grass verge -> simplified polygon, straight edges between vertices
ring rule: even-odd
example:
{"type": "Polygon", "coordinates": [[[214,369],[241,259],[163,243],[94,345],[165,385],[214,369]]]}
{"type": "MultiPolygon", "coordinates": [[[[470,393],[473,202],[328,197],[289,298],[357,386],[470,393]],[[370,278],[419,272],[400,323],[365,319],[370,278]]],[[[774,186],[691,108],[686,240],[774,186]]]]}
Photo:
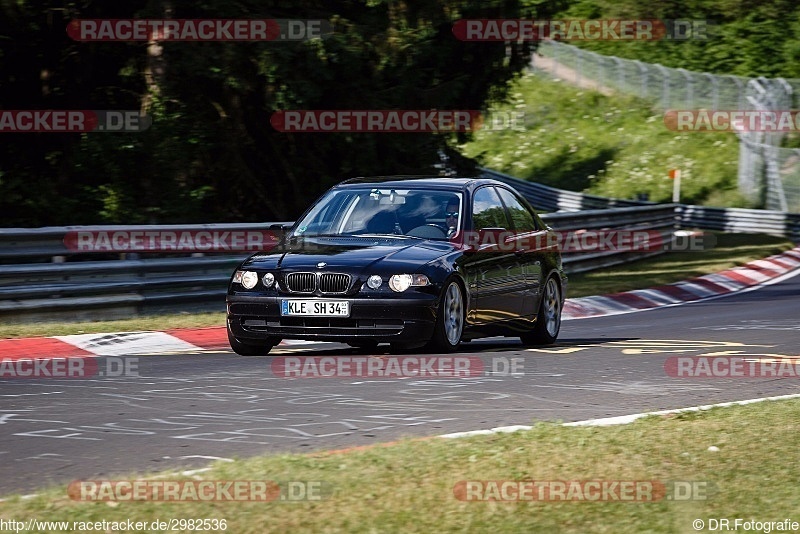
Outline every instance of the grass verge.
{"type": "MultiPolygon", "coordinates": [[[[621,427],[565,427],[552,423],[538,423],[531,431],[449,440],[434,438],[423,441],[406,440],[394,444],[336,454],[282,455],[215,464],[212,470],[202,473],[202,480],[227,481],[238,480],[319,481],[332,491],[326,499],[301,502],[85,502],[70,500],[64,487],[51,488],[28,500],[13,497],[0,506],[0,517],[74,521],[151,521],[156,518],[226,518],[228,532],[243,533],[282,532],[645,532],[692,532],[692,521],[702,518],[709,527],[709,518],[782,521],[800,509],[800,494],[791,461],[796,452],[795,439],[800,427],[800,400],[787,400],[645,419],[621,427]],[[464,502],[454,497],[454,486],[463,480],[605,481],[654,481],[672,489],[675,482],[688,482],[700,490],[688,500],[665,498],[647,502],[541,502],[464,502]]],[[[164,479],[201,480],[162,473],[164,479]]]]}
{"type": "Polygon", "coordinates": [[[640,194],[647,194],[652,202],[670,202],[673,183],[667,176],[671,169],[682,169],[681,202],[724,207],[755,207],[752,200],[745,199],[737,190],[738,141],[733,133],[700,133],[671,131],[665,125],[663,111],[654,110],[651,103],[623,95],[606,96],[596,91],[577,88],[564,81],[557,81],[528,72],[516,81],[508,102],[494,106],[488,116],[496,115],[498,126],[479,130],[470,141],[459,147],[467,157],[478,158],[484,166],[525,179],[560,188],[619,198],[635,198],[640,194]],[[514,127],[505,127],[503,121],[515,113],[524,114],[514,127]]]}
{"type": "MultiPolygon", "coordinates": [[[[727,234],[717,233],[717,246],[710,251],[671,253],[593,272],[570,275],[568,297],[574,298],[584,296],[605,294],[649,287],[681,281],[690,277],[716,272],[788,250],[793,247],[792,242],[783,238],[757,234],[727,234]]],[[[199,328],[225,325],[225,313],[213,313],[181,314],[146,316],[123,320],[62,323],[0,324],[0,338],[13,338],[111,332],[161,330],[177,328],[199,328]]]]}
{"type": "Polygon", "coordinates": [[[200,328],[214,326],[225,326],[225,312],[207,312],[205,313],[186,313],[163,315],[142,316],[128,319],[66,323],[67,322],[50,322],[19,324],[0,324],[0,338],[16,338],[46,336],[55,336],[91,333],[143,331],[160,331],[177,328],[200,328]]]}

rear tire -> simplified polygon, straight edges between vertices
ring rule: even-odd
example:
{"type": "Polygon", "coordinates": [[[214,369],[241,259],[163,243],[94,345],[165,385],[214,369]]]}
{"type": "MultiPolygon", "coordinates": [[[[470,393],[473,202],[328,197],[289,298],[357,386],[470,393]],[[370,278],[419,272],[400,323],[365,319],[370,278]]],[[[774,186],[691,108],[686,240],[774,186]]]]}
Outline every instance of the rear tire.
{"type": "Polygon", "coordinates": [[[465,309],[463,293],[461,286],[455,279],[450,279],[443,290],[432,338],[426,347],[429,351],[447,353],[455,351],[459,345],[463,331],[465,319],[465,309]]]}
{"type": "Polygon", "coordinates": [[[281,340],[277,338],[270,338],[264,342],[259,344],[251,344],[242,342],[235,338],[228,329],[228,338],[230,346],[235,353],[242,356],[267,356],[271,350],[275,345],[279,344],[281,340]]]}
{"type": "Polygon", "coordinates": [[[535,324],[532,330],[521,335],[520,338],[524,345],[549,345],[554,343],[558,336],[560,330],[562,306],[561,293],[559,285],[554,277],[549,277],[545,285],[544,292],[541,300],[535,324]]]}

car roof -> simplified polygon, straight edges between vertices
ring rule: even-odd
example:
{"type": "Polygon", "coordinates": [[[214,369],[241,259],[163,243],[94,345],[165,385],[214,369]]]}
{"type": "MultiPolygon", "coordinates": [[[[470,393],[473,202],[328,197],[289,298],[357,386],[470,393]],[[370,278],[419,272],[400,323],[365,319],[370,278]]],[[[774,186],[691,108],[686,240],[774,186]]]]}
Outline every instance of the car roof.
{"type": "Polygon", "coordinates": [[[346,180],[337,185],[336,188],[362,187],[368,185],[376,185],[382,187],[395,187],[399,188],[412,186],[415,188],[430,188],[454,190],[462,190],[466,188],[473,188],[483,184],[504,185],[496,180],[475,177],[471,178],[457,177],[422,176],[377,176],[375,177],[358,177],[346,180]]]}

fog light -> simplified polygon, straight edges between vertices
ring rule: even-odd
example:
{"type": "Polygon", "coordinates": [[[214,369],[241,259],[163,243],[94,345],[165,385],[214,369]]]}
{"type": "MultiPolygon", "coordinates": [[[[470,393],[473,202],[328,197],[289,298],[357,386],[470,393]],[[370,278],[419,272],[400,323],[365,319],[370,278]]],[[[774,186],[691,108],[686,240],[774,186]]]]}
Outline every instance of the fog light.
{"type": "Polygon", "coordinates": [[[275,278],[273,274],[271,273],[266,273],[262,278],[262,282],[264,286],[268,288],[272,287],[275,282],[275,278]]]}
{"type": "Polygon", "coordinates": [[[242,283],[243,287],[247,289],[251,289],[255,287],[258,281],[258,277],[257,273],[250,271],[245,271],[242,276],[242,283]]]}
{"type": "Polygon", "coordinates": [[[376,290],[382,285],[382,277],[378,275],[372,275],[367,279],[367,284],[371,289],[376,290]]]}

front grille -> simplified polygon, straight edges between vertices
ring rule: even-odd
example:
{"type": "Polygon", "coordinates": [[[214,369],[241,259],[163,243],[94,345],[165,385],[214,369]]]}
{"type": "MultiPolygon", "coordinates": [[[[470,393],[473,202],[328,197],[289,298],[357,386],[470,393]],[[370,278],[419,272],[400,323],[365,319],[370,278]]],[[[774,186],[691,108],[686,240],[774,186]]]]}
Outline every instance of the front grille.
{"type": "Polygon", "coordinates": [[[301,272],[302,273],[291,273],[286,276],[286,287],[288,291],[295,293],[313,293],[318,290],[322,293],[327,294],[337,294],[344,293],[348,290],[351,278],[349,274],[301,272]]]}
{"type": "Polygon", "coordinates": [[[305,293],[313,293],[316,289],[316,277],[315,273],[290,273],[286,278],[287,289],[292,292],[305,293]]]}
{"type": "Polygon", "coordinates": [[[324,273],[320,275],[319,284],[319,290],[323,293],[343,293],[347,291],[350,280],[350,276],[346,274],[340,274],[324,273]]]}

